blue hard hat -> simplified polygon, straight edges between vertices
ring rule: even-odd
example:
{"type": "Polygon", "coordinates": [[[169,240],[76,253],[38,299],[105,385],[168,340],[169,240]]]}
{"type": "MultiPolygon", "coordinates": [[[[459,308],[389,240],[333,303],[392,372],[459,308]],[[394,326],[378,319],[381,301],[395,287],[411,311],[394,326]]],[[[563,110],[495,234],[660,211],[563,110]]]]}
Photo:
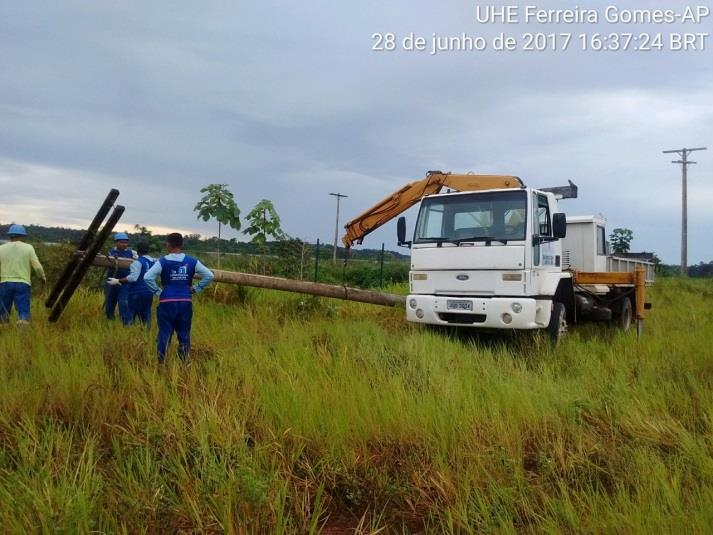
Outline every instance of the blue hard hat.
{"type": "Polygon", "coordinates": [[[114,236],[115,241],[125,240],[128,241],[129,239],[129,237],[127,233],[116,233],[114,236]]]}
{"type": "Polygon", "coordinates": [[[16,224],[12,224],[9,229],[7,234],[11,236],[27,236],[27,232],[24,226],[16,224]]]}

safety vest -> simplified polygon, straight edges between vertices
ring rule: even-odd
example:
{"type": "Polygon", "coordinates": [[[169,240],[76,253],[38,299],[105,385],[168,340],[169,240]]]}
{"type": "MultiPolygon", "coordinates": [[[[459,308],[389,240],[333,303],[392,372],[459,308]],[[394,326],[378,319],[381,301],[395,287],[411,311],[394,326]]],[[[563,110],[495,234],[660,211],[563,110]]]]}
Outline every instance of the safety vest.
{"type": "Polygon", "coordinates": [[[185,254],[183,261],[169,260],[164,257],[160,258],[162,290],[160,297],[160,302],[183,301],[192,301],[192,280],[194,276],[197,259],[185,254]]]}
{"type": "MultiPolygon", "coordinates": [[[[134,251],[128,248],[122,251],[114,248],[108,252],[108,256],[123,258],[133,259],[134,255],[134,251]]],[[[109,269],[107,272],[107,276],[117,278],[119,279],[124,278],[129,275],[130,271],[128,267],[126,268],[109,269]]]]}
{"type": "Polygon", "coordinates": [[[137,281],[129,284],[129,295],[151,295],[151,290],[146,285],[144,278],[145,273],[153,266],[155,262],[143,256],[137,258],[141,265],[141,270],[137,281]]]}

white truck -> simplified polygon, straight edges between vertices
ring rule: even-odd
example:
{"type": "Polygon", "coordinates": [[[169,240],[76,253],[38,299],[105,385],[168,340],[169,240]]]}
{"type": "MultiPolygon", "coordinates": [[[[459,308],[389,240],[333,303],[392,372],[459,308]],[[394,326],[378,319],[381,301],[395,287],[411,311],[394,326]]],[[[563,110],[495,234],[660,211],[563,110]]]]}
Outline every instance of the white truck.
{"type": "Polygon", "coordinates": [[[645,284],[653,282],[653,263],[617,258],[608,254],[604,219],[598,216],[567,218],[558,206],[558,198],[576,197],[576,186],[542,189],[527,188],[516,176],[457,175],[431,171],[424,180],[409,184],[346,225],[345,244],[350,245],[378,226],[420,201],[421,205],[412,240],[407,240],[405,218],[398,219],[398,242],[411,248],[410,290],[405,304],[408,321],[434,325],[449,325],[483,329],[533,330],[546,328],[556,341],[565,334],[569,324],[585,320],[612,321],[626,331],[634,319],[643,320],[645,284]],[[443,186],[456,190],[439,194],[443,186]]]}

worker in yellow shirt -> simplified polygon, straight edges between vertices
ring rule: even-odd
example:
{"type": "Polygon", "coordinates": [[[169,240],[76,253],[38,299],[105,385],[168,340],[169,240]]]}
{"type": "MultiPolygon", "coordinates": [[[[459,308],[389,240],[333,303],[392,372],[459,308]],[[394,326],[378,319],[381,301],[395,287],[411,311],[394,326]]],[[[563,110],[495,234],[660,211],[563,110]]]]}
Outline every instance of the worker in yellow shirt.
{"type": "Polygon", "coordinates": [[[8,234],[11,242],[0,245],[0,323],[6,323],[9,319],[9,315],[14,303],[18,316],[17,325],[29,324],[30,319],[31,267],[44,282],[46,280],[43,268],[32,245],[22,242],[27,235],[26,229],[21,225],[12,224],[9,229],[8,234]]]}

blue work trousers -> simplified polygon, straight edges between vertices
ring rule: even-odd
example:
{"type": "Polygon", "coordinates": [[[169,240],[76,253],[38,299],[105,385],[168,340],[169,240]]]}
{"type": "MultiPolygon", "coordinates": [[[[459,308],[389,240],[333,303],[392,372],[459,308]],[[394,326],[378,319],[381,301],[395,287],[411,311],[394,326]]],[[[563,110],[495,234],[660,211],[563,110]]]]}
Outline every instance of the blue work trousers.
{"type": "Polygon", "coordinates": [[[132,321],[133,322],[139,321],[149,328],[151,323],[151,311],[153,300],[153,294],[149,293],[131,293],[129,296],[129,304],[132,321]]]}
{"type": "Polygon", "coordinates": [[[115,315],[115,310],[118,303],[119,315],[123,324],[128,326],[131,322],[132,318],[128,300],[129,290],[128,285],[118,285],[112,286],[105,282],[104,289],[105,300],[104,305],[104,309],[107,319],[113,320],[115,315]]]}
{"type": "Polygon", "coordinates": [[[158,338],[157,336],[157,353],[159,362],[162,363],[165,358],[167,349],[174,331],[175,331],[178,341],[178,355],[180,359],[184,361],[188,358],[190,350],[190,335],[192,319],[192,302],[188,301],[170,301],[166,302],[160,302],[157,308],[158,338]]]}
{"type": "Polygon", "coordinates": [[[4,282],[0,284],[0,322],[7,322],[14,303],[18,316],[19,320],[30,321],[30,305],[31,285],[20,282],[4,282]]]}

